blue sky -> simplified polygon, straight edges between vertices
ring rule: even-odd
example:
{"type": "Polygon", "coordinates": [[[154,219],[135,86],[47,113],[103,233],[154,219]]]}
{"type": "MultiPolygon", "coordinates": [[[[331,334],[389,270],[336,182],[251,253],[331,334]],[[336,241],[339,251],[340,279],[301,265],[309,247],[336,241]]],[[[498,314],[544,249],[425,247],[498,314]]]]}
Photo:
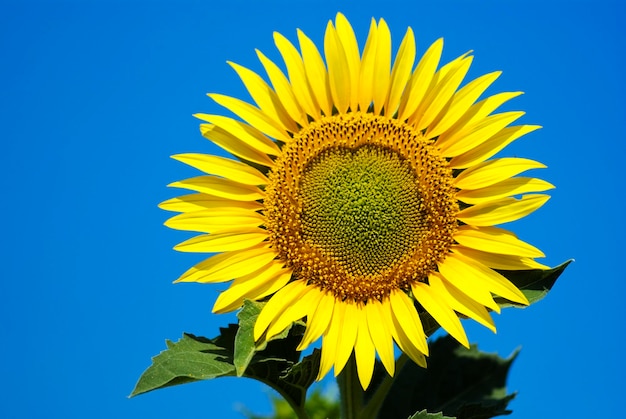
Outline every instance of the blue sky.
{"type": "Polygon", "coordinates": [[[510,103],[509,108],[528,111],[522,122],[545,126],[509,147],[506,155],[534,158],[549,165],[541,176],[558,186],[547,206],[509,227],[545,252],[550,266],[576,258],[547,299],[525,310],[507,309],[496,320],[498,335],[467,322],[469,337],[483,349],[507,356],[521,345],[522,350],[509,376],[509,390],[520,392],[510,406],[518,417],[612,417],[622,403],[625,368],[621,353],[625,327],[623,305],[626,278],[621,267],[624,230],[622,183],[626,109],[624,3],[603,1],[347,2],[227,2],[70,1],[0,1],[0,111],[3,151],[0,155],[0,208],[3,218],[2,278],[0,282],[0,374],[6,387],[0,394],[0,417],[117,418],[182,416],[238,418],[237,406],[244,404],[257,413],[269,413],[268,390],[256,381],[229,378],[177,387],[127,399],[137,378],[169,339],[178,339],[184,331],[212,337],[235,316],[210,314],[219,286],[171,283],[200,256],[174,252],[171,247],[188,236],[161,225],[168,216],[155,205],[177,193],[164,185],[195,173],[167,156],[182,152],[217,152],[200,134],[192,113],[221,111],[204,93],[213,92],[248,98],[227,59],[260,71],[254,47],[277,59],[271,33],[276,30],[293,40],[299,27],[320,46],[327,21],[341,10],[353,24],[362,46],[371,17],[383,17],[389,23],[396,49],[408,25],[414,29],[420,53],[437,37],[445,37],[444,60],[474,49],[471,78],[499,69],[505,72],[488,92],[523,90],[526,94],[510,103]]]}

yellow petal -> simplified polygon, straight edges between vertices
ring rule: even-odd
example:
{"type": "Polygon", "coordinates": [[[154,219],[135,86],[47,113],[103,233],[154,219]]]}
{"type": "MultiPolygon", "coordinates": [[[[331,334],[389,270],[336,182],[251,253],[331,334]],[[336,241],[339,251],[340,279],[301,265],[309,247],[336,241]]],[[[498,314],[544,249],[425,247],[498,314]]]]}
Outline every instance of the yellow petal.
{"type": "Polygon", "coordinates": [[[359,95],[359,80],[360,64],[361,66],[358,44],[353,30],[349,22],[342,13],[338,13],[336,17],[336,31],[344,50],[347,61],[350,77],[350,106],[351,110],[356,111],[358,107],[359,95]]]}
{"type": "Polygon", "coordinates": [[[298,29],[297,33],[300,45],[304,67],[308,82],[312,92],[318,104],[326,116],[330,116],[332,112],[332,104],[328,82],[328,74],[322,58],[316,46],[302,31],[298,29]]]}
{"type": "Polygon", "coordinates": [[[159,208],[167,211],[178,212],[192,212],[210,209],[220,209],[227,210],[232,208],[250,210],[254,211],[262,209],[263,205],[257,201],[235,201],[200,193],[193,193],[169,199],[159,204],[159,208]]]}
{"type": "Polygon", "coordinates": [[[292,275],[291,270],[283,268],[284,263],[280,261],[274,261],[258,270],[247,275],[235,279],[227,290],[221,292],[218,297],[213,307],[213,313],[219,314],[229,312],[238,309],[243,305],[244,299],[258,300],[267,292],[272,293],[286,285],[289,281],[292,275]]]}
{"type": "MultiPolygon", "coordinates": [[[[254,328],[254,337],[255,341],[258,341],[268,328],[272,322],[276,320],[291,304],[297,300],[308,291],[308,287],[306,286],[306,282],[299,280],[295,280],[285,286],[272,296],[265,306],[263,308],[256,321],[254,328]]],[[[267,339],[272,338],[269,335],[267,339]]]]}
{"type": "Polygon", "coordinates": [[[421,59],[417,67],[413,73],[410,79],[406,90],[402,96],[398,116],[399,120],[404,121],[414,114],[422,102],[427,91],[432,81],[442,53],[443,45],[443,38],[440,38],[431,45],[421,59]]]}
{"type": "Polygon", "coordinates": [[[493,293],[514,302],[529,305],[528,301],[522,292],[506,278],[493,270],[483,265],[478,262],[457,253],[452,253],[447,256],[446,260],[449,264],[454,265],[457,271],[462,271],[467,278],[475,284],[479,283],[488,289],[493,293]]]}
{"type": "Polygon", "coordinates": [[[282,125],[274,120],[259,109],[248,103],[236,98],[218,94],[208,94],[209,97],[219,104],[232,112],[250,125],[272,138],[285,142],[289,141],[291,137],[287,133],[282,125]]]}
{"type": "Polygon", "coordinates": [[[353,351],[358,331],[359,319],[362,314],[354,302],[346,300],[346,301],[338,304],[346,305],[345,309],[341,332],[339,335],[335,358],[334,373],[335,377],[341,372],[353,351]]]}
{"type": "Polygon", "coordinates": [[[332,317],[335,304],[335,298],[331,293],[319,292],[319,301],[317,306],[310,316],[307,317],[307,324],[305,333],[297,349],[299,351],[306,349],[310,344],[319,338],[322,334],[326,332],[330,324],[332,317]]]}
{"type": "Polygon", "coordinates": [[[485,118],[489,115],[505,102],[523,94],[523,92],[504,92],[496,94],[486,98],[471,106],[452,126],[446,133],[446,136],[458,135],[460,131],[467,132],[468,127],[471,127],[485,118]]]}
{"type": "Polygon", "coordinates": [[[428,285],[421,282],[414,282],[412,286],[413,293],[416,299],[435,320],[443,328],[460,343],[469,349],[469,343],[462,325],[457,315],[447,303],[444,298],[428,285]]]}
{"type": "Polygon", "coordinates": [[[221,253],[211,257],[196,265],[183,274],[176,282],[197,282],[204,283],[225,282],[251,273],[269,264],[277,256],[274,250],[264,245],[260,245],[256,247],[244,250],[221,253]]]}
{"type": "Polygon", "coordinates": [[[332,101],[339,113],[345,113],[350,105],[351,91],[350,69],[346,55],[340,40],[331,22],[329,21],[327,27],[324,40],[324,49],[328,68],[329,82],[332,101]]]}
{"type": "Polygon", "coordinates": [[[437,141],[437,145],[441,148],[441,154],[450,157],[455,157],[479,146],[490,138],[497,134],[508,125],[523,116],[525,112],[506,112],[487,117],[473,125],[467,128],[467,130],[451,135],[447,133],[442,134],[437,141]]]}
{"type": "Polygon", "coordinates": [[[391,75],[391,86],[389,96],[385,105],[385,115],[393,115],[398,109],[402,96],[405,92],[411,73],[415,59],[416,53],[415,38],[412,30],[409,26],[400,46],[394,63],[391,75]]]}
{"type": "Polygon", "coordinates": [[[268,328],[266,334],[266,339],[271,339],[282,332],[294,322],[304,318],[317,304],[319,300],[319,291],[315,290],[312,286],[307,286],[306,291],[294,300],[289,306],[284,306],[282,310],[275,315],[268,328]]]}
{"type": "Polygon", "coordinates": [[[194,114],[196,118],[203,120],[221,128],[240,141],[250,146],[263,153],[276,156],[280,154],[280,149],[275,143],[256,128],[231,118],[219,115],[201,114],[194,114]]]}
{"type": "Polygon", "coordinates": [[[391,53],[391,36],[390,31],[384,19],[380,19],[377,32],[376,53],[374,64],[373,78],[374,86],[373,94],[374,110],[374,114],[380,114],[386,102],[389,91],[390,79],[391,53]]]}
{"type": "Polygon", "coordinates": [[[175,246],[174,249],[183,252],[195,252],[206,253],[223,252],[237,250],[242,250],[256,245],[269,238],[267,230],[256,228],[244,228],[238,227],[234,230],[202,235],[191,238],[175,246]]]}
{"type": "Polygon", "coordinates": [[[457,192],[456,197],[459,200],[468,204],[477,204],[505,197],[523,194],[546,191],[554,188],[554,185],[541,179],[524,177],[515,177],[497,183],[488,187],[474,190],[462,190],[457,192]]]}
{"type": "Polygon", "coordinates": [[[208,174],[214,175],[226,178],[242,184],[251,185],[265,185],[269,182],[265,175],[249,165],[230,159],[212,155],[192,153],[173,155],[173,159],[177,160],[203,171],[208,174]]]}
{"type": "Polygon", "coordinates": [[[457,169],[470,167],[491,157],[501,150],[509,144],[524,135],[541,128],[541,126],[533,125],[523,125],[504,128],[498,134],[493,136],[474,148],[453,158],[450,163],[450,167],[457,169]]]}
{"type": "Polygon", "coordinates": [[[468,110],[471,106],[480,96],[502,73],[498,71],[480,77],[467,84],[454,95],[448,108],[443,113],[443,117],[439,118],[438,121],[429,128],[426,134],[428,138],[433,138],[438,136],[454,125],[468,110]]]}
{"type": "Polygon", "coordinates": [[[520,158],[500,158],[486,161],[463,171],[455,178],[454,184],[457,188],[464,189],[477,189],[484,188],[510,178],[527,170],[547,167],[539,162],[528,159],[520,158]]]}
{"type": "Polygon", "coordinates": [[[367,112],[373,99],[375,79],[375,74],[377,47],[377,33],[378,29],[375,21],[373,18],[371,21],[369,34],[364,48],[361,62],[359,80],[359,107],[362,112],[367,112]]]}
{"type": "Polygon", "coordinates": [[[177,215],[167,220],[164,224],[168,227],[177,230],[192,231],[208,233],[212,233],[237,228],[253,228],[262,225],[265,221],[264,217],[257,212],[246,209],[235,207],[223,207],[225,208],[194,211],[177,215]]]}
{"type": "Polygon", "coordinates": [[[369,333],[366,314],[362,307],[358,314],[358,330],[354,350],[358,376],[362,387],[364,390],[368,388],[372,378],[376,359],[375,348],[369,333]]]}
{"type": "Polygon", "coordinates": [[[260,151],[254,147],[244,142],[240,139],[223,129],[212,124],[201,124],[200,129],[203,136],[228,152],[243,159],[268,167],[273,167],[273,162],[266,153],[260,151]]]}
{"type": "Polygon", "coordinates": [[[448,282],[443,280],[439,273],[434,272],[429,275],[429,283],[433,290],[443,297],[446,301],[455,311],[464,315],[474,320],[488,328],[495,333],[496,331],[495,325],[489,313],[484,306],[472,299],[448,282]]]}
{"type": "Polygon", "coordinates": [[[306,113],[315,119],[319,117],[320,113],[320,108],[316,104],[310,89],[302,59],[299,53],[292,43],[279,33],[275,32],[274,35],[275,44],[280,52],[286,65],[289,78],[294,94],[302,108],[306,113]]]}
{"type": "Polygon", "coordinates": [[[500,224],[517,220],[533,212],[547,202],[550,196],[541,194],[529,194],[521,196],[521,199],[509,198],[504,198],[468,207],[457,214],[457,218],[461,221],[467,224],[477,226],[490,226],[500,224]]]}
{"type": "MultiPolygon", "coordinates": [[[[365,306],[368,327],[371,338],[383,364],[390,376],[394,376],[395,366],[395,360],[393,342],[393,338],[390,332],[392,328],[390,314],[389,310],[384,310],[380,302],[376,300],[370,300],[365,306]]],[[[387,301],[385,304],[390,305],[387,301]]]]}
{"type": "Polygon", "coordinates": [[[341,302],[335,301],[335,305],[333,311],[333,315],[328,328],[323,338],[322,345],[320,364],[317,380],[319,380],[326,375],[335,362],[340,334],[343,332],[343,325],[345,310],[347,305],[341,302]]]}
{"type": "Polygon", "coordinates": [[[263,79],[256,73],[240,65],[229,61],[228,64],[233,67],[246,87],[253,99],[261,110],[286,130],[293,132],[297,132],[298,128],[294,121],[287,113],[277,95],[263,79]]]}
{"type": "Polygon", "coordinates": [[[425,129],[434,121],[450,100],[467,73],[474,57],[470,56],[453,61],[445,66],[435,76],[437,84],[430,89],[417,111],[408,121],[414,124],[418,131],[425,129]]]}
{"type": "Polygon", "coordinates": [[[307,121],[306,115],[300,106],[293,92],[291,85],[286,77],[277,65],[266,57],[263,53],[258,50],[256,50],[257,55],[263,66],[270,80],[281,103],[291,118],[301,126],[306,125],[307,121]]]}
{"type": "Polygon", "coordinates": [[[256,201],[264,198],[264,193],[255,186],[246,185],[226,179],[220,178],[213,176],[200,176],[172,183],[167,186],[186,189],[236,201],[256,201]]]}
{"type": "Polygon", "coordinates": [[[471,271],[466,268],[466,264],[456,258],[456,254],[449,254],[444,261],[438,263],[439,272],[444,280],[460,290],[463,293],[475,301],[499,313],[500,309],[491,296],[491,289],[485,285],[483,281],[475,280],[471,275],[471,271]]]}
{"type": "Polygon", "coordinates": [[[280,154],[280,148],[270,139],[263,134],[259,129],[236,120],[232,118],[219,115],[197,113],[194,117],[210,123],[221,128],[233,136],[247,145],[254,148],[259,151],[266,154],[275,156],[280,154]]]}
{"type": "Polygon", "coordinates": [[[508,255],[496,253],[488,253],[459,245],[453,247],[452,250],[465,256],[473,259],[484,265],[494,269],[505,270],[519,270],[542,269],[549,269],[549,267],[538,262],[531,258],[508,255]]]}
{"type": "Polygon", "coordinates": [[[487,226],[483,227],[476,227],[465,225],[459,228],[454,235],[454,239],[463,246],[486,252],[497,253],[522,257],[545,257],[544,253],[537,248],[523,241],[518,239],[515,235],[508,231],[500,228],[487,226]]]}
{"type": "Polygon", "coordinates": [[[406,295],[403,291],[397,290],[389,295],[390,300],[392,317],[397,324],[404,333],[406,337],[402,342],[407,346],[406,338],[411,342],[413,346],[423,354],[428,354],[428,348],[426,342],[426,337],[424,333],[422,325],[414,305],[412,299],[406,295]]]}
{"type": "Polygon", "coordinates": [[[284,287],[292,278],[292,271],[286,268],[281,275],[277,277],[272,280],[265,286],[256,290],[255,289],[256,296],[253,298],[256,300],[260,300],[264,298],[273,294],[284,287]]]}
{"type": "Polygon", "coordinates": [[[415,345],[413,341],[408,337],[397,319],[392,315],[392,332],[394,339],[401,351],[408,355],[416,364],[426,368],[426,361],[424,355],[420,351],[415,345]]]}

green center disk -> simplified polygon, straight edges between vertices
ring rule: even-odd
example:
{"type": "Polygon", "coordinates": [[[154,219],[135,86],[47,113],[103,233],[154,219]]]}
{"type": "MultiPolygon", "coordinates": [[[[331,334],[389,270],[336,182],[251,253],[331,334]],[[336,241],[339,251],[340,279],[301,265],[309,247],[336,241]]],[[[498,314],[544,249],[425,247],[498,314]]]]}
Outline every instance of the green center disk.
{"type": "Polygon", "coordinates": [[[307,166],[300,185],[300,194],[303,204],[301,218],[304,238],[328,256],[334,259],[348,270],[357,275],[379,274],[400,261],[417,245],[428,228],[417,178],[409,163],[393,151],[374,145],[365,145],[356,149],[334,148],[322,152],[307,166]]]}

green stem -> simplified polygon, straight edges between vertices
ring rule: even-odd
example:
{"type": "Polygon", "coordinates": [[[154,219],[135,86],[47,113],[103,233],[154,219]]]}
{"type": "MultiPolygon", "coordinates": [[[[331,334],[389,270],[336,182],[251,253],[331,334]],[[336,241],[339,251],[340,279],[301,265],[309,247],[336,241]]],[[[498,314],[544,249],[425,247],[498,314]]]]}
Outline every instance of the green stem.
{"type": "Polygon", "coordinates": [[[340,393],[340,398],[342,417],[344,419],[361,419],[360,412],[362,408],[364,392],[358,379],[356,363],[354,356],[352,354],[344,368],[337,378],[337,381],[340,393]]]}
{"type": "Polygon", "coordinates": [[[309,417],[307,413],[304,409],[304,406],[300,408],[301,407],[297,408],[296,407],[292,405],[292,407],[298,419],[309,419],[309,417]]]}
{"type": "Polygon", "coordinates": [[[290,406],[296,415],[297,419],[309,419],[309,416],[305,409],[306,399],[306,394],[299,404],[293,400],[291,396],[286,393],[279,387],[275,385],[275,383],[261,379],[258,380],[260,381],[276,390],[290,406]]]}
{"type": "Polygon", "coordinates": [[[305,411],[304,402],[302,406],[294,405],[289,397],[285,397],[285,395],[283,395],[283,397],[289,404],[293,410],[296,415],[297,419],[309,419],[309,414],[305,411]]]}
{"type": "MultiPolygon", "coordinates": [[[[394,377],[387,375],[384,380],[376,390],[376,391],[365,406],[360,412],[358,417],[361,419],[375,419],[394,381],[394,377]]],[[[406,354],[402,353],[396,363],[394,376],[397,376],[402,369],[409,358],[406,354]]]]}

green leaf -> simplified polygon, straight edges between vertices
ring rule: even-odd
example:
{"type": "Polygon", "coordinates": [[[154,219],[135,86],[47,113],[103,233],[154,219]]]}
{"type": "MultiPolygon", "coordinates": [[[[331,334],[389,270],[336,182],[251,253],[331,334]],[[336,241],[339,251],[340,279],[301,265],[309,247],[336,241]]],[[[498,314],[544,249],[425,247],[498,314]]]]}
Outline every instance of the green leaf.
{"type": "Polygon", "coordinates": [[[283,382],[291,386],[300,387],[298,388],[306,389],[314,383],[318,373],[320,364],[321,352],[317,347],[311,354],[305,357],[299,362],[293,365],[288,371],[286,375],[282,378],[283,382]]]}
{"type": "MultiPolygon", "coordinates": [[[[245,300],[243,308],[237,315],[239,322],[239,327],[235,336],[234,353],[234,363],[238,377],[242,377],[253,356],[258,352],[267,348],[267,342],[264,342],[260,345],[256,345],[254,339],[254,326],[259,315],[265,303],[256,302],[249,300],[245,300]]],[[[287,337],[292,327],[289,327],[270,340],[279,340],[287,337]]]]}
{"type": "MultiPolygon", "coordinates": [[[[257,379],[269,385],[281,394],[294,409],[304,410],[307,391],[316,378],[319,367],[321,352],[316,349],[312,354],[302,359],[302,361],[295,363],[284,363],[280,360],[276,359],[264,359],[250,365],[249,369],[246,373],[246,376],[257,379]]],[[[273,346],[281,346],[284,348],[291,346],[290,340],[294,337],[289,337],[281,341],[273,341],[268,343],[268,347],[273,346]]],[[[295,352],[295,345],[293,348],[295,352]]]]}
{"type": "MultiPolygon", "coordinates": [[[[558,278],[573,260],[569,260],[554,268],[547,270],[536,269],[534,270],[525,270],[509,271],[499,270],[498,272],[508,279],[522,291],[531,304],[535,303],[544,298],[554,285],[558,278]]],[[[527,307],[524,305],[520,305],[498,297],[494,299],[501,307],[527,307]]]]}
{"type": "Polygon", "coordinates": [[[441,412],[439,413],[429,413],[425,410],[421,410],[423,411],[418,412],[411,416],[410,417],[409,419],[456,419],[448,416],[444,416],[441,412]]]}
{"type": "Polygon", "coordinates": [[[440,326],[430,313],[426,312],[422,307],[418,305],[414,302],[418,311],[422,325],[424,331],[427,337],[429,337],[438,330],[440,326]]]}
{"type": "Polygon", "coordinates": [[[234,364],[236,371],[236,376],[242,377],[246,369],[253,357],[257,349],[255,345],[254,337],[253,333],[256,320],[262,309],[262,305],[246,300],[242,309],[237,315],[239,322],[239,327],[235,336],[234,355],[234,364]]]}
{"type": "Polygon", "coordinates": [[[221,334],[212,340],[185,333],[181,340],[175,343],[167,341],[168,349],[153,358],[153,364],[143,373],[130,396],[135,396],[153,390],[179,384],[225,376],[242,376],[255,379],[270,385],[284,397],[294,410],[303,412],[307,390],[315,380],[319,368],[320,351],[316,350],[310,355],[300,360],[301,353],[296,349],[304,333],[304,325],[296,323],[272,340],[257,347],[253,339],[253,327],[264,303],[246,301],[242,310],[238,315],[240,324],[221,329],[221,334]]]}
{"type": "MultiPolygon", "coordinates": [[[[231,352],[227,349],[216,344],[214,340],[210,340],[189,334],[184,334],[183,338],[177,342],[166,341],[168,349],[153,358],[153,363],[142,375],[131,394],[131,397],[159,388],[201,380],[214,378],[222,376],[232,375],[234,371],[231,352]]],[[[223,329],[223,333],[232,333],[232,329],[223,329]]]]}
{"type": "Polygon", "coordinates": [[[397,374],[378,413],[378,417],[382,419],[392,417],[409,417],[416,411],[442,412],[442,414],[460,419],[484,419],[510,413],[506,408],[509,401],[513,398],[514,394],[506,395],[506,378],[510,367],[517,353],[505,360],[497,355],[480,352],[474,344],[468,351],[449,336],[437,340],[431,344],[427,370],[407,361],[397,374]]]}

